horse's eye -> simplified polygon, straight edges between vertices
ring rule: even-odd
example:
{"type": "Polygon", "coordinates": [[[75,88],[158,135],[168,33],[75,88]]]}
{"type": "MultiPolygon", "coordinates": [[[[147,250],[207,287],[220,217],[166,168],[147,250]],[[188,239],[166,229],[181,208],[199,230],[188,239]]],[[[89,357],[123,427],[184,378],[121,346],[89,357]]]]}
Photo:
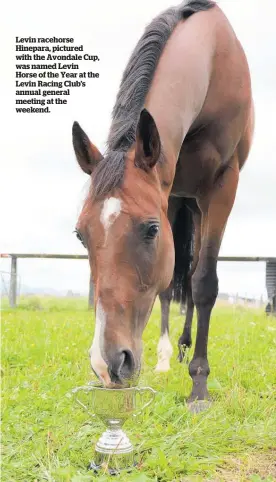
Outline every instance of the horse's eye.
{"type": "Polygon", "coordinates": [[[80,232],[77,230],[74,231],[74,232],[76,235],[77,239],[81,242],[84,247],[86,247],[82,236],[80,232]]]}
{"type": "Polygon", "coordinates": [[[149,224],[146,231],[146,238],[149,239],[154,239],[157,235],[159,231],[159,225],[157,224],[149,224]]]}

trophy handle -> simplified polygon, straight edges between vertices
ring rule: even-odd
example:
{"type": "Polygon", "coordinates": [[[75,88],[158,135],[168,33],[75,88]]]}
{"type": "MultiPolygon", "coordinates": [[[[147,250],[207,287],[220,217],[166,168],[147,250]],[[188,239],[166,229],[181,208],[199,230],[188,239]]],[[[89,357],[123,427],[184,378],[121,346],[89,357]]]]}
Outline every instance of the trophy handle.
{"type": "MultiPolygon", "coordinates": [[[[75,398],[76,402],[86,410],[88,414],[92,417],[94,417],[97,415],[89,411],[88,407],[84,404],[76,397],[75,398]]],[[[85,386],[87,387],[77,387],[72,390],[72,393],[75,395],[77,392],[82,391],[91,391],[94,389],[89,387],[85,386]]]]}
{"type": "Polygon", "coordinates": [[[147,392],[151,392],[151,399],[143,405],[143,406],[138,412],[133,414],[133,417],[135,417],[141,414],[144,410],[146,408],[151,404],[154,399],[157,392],[153,389],[150,387],[145,387],[139,388],[137,387],[136,389],[141,396],[145,393],[147,392]]]}

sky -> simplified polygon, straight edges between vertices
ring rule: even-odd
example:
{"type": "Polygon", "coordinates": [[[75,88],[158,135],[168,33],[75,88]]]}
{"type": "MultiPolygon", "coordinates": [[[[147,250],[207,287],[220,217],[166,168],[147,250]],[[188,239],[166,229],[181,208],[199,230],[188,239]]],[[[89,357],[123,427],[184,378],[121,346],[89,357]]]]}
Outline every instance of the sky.
{"type": "MultiPolygon", "coordinates": [[[[3,68],[1,74],[1,144],[0,209],[1,231],[0,252],[63,253],[85,253],[84,249],[72,233],[87,190],[89,179],[79,168],[72,148],[71,131],[73,121],[77,120],[96,146],[103,152],[110,123],[111,112],[123,70],[132,51],[146,26],[154,16],[173,4],[167,0],[157,0],[133,2],[123,0],[99,2],[95,0],[71,2],[49,0],[44,8],[38,8],[36,0],[29,0],[27,4],[13,0],[5,4],[6,12],[2,17],[1,42],[1,55],[3,68]],[[15,114],[15,41],[16,37],[74,37],[76,45],[83,44],[86,52],[101,57],[96,66],[82,63],[85,70],[98,70],[101,78],[88,80],[86,88],[72,90],[67,106],[54,106],[51,114],[15,114]]],[[[220,0],[219,4],[230,20],[246,52],[251,72],[256,114],[255,136],[251,152],[241,176],[236,201],[227,226],[220,254],[230,256],[276,256],[276,145],[275,124],[276,101],[275,88],[276,84],[275,27],[274,5],[272,0],[220,0]]],[[[60,290],[72,289],[78,292],[87,291],[89,275],[88,261],[20,260],[18,266],[21,283],[28,286],[48,287],[60,290]]],[[[219,266],[220,290],[258,296],[265,293],[264,264],[221,264],[219,266]]],[[[0,270],[9,271],[11,262],[3,260],[0,270]]]]}

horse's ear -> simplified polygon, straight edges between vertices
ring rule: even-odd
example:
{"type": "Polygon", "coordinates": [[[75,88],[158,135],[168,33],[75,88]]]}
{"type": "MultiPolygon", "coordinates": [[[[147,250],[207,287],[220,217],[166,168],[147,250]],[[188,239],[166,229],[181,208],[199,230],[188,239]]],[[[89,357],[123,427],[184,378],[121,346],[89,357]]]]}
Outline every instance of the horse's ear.
{"type": "Polygon", "coordinates": [[[88,174],[91,175],[92,172],[97,163],[103,159],[102,154],[98,150],[90,141],[88,137],[77,122],[74,122],[72,129],[73,144],[78,163],[83,171],[88,174]]]}
{"type": "Polygon", "coordinates": [[[160,156],[161,147],[161,143],[157,127],[153,118],[149,112],[144,108],[141,113],[137,128],[136,137],[135,165],[140,168],[144,169],[146,172],[153,168],[157,162],[160,156]]]}

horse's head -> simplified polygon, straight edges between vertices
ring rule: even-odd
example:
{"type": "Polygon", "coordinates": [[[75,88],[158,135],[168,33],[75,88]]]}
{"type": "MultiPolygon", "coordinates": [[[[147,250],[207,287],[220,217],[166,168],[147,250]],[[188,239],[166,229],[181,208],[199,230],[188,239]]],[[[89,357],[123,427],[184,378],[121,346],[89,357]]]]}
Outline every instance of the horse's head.
{"type": "Polygon", "coordinates": [[[76,122],[73,127],[73,143],[77,159],[81,168],[92,177],[90,193],[85,202],[76,227],[77,234],[87,249],[94,283],[96,322],[94,338],[90,351],[91,366],[95,373],[107,386],[112,382],[119,383],[133,379],[139,373],[142,348],[142,334],[147,322],[157,294],[166,289],[172,279],[174,263],[174,248],[171,230],[167,217],[167,191],[171,181],[162,179],[159,173],[165,170],[161,159],[161,144],[157,128],[153,119],[147,111],[142,110],[136,133],[136,139],[130,149],[108,151],[105,159],[88,138],[76,122]]]}

